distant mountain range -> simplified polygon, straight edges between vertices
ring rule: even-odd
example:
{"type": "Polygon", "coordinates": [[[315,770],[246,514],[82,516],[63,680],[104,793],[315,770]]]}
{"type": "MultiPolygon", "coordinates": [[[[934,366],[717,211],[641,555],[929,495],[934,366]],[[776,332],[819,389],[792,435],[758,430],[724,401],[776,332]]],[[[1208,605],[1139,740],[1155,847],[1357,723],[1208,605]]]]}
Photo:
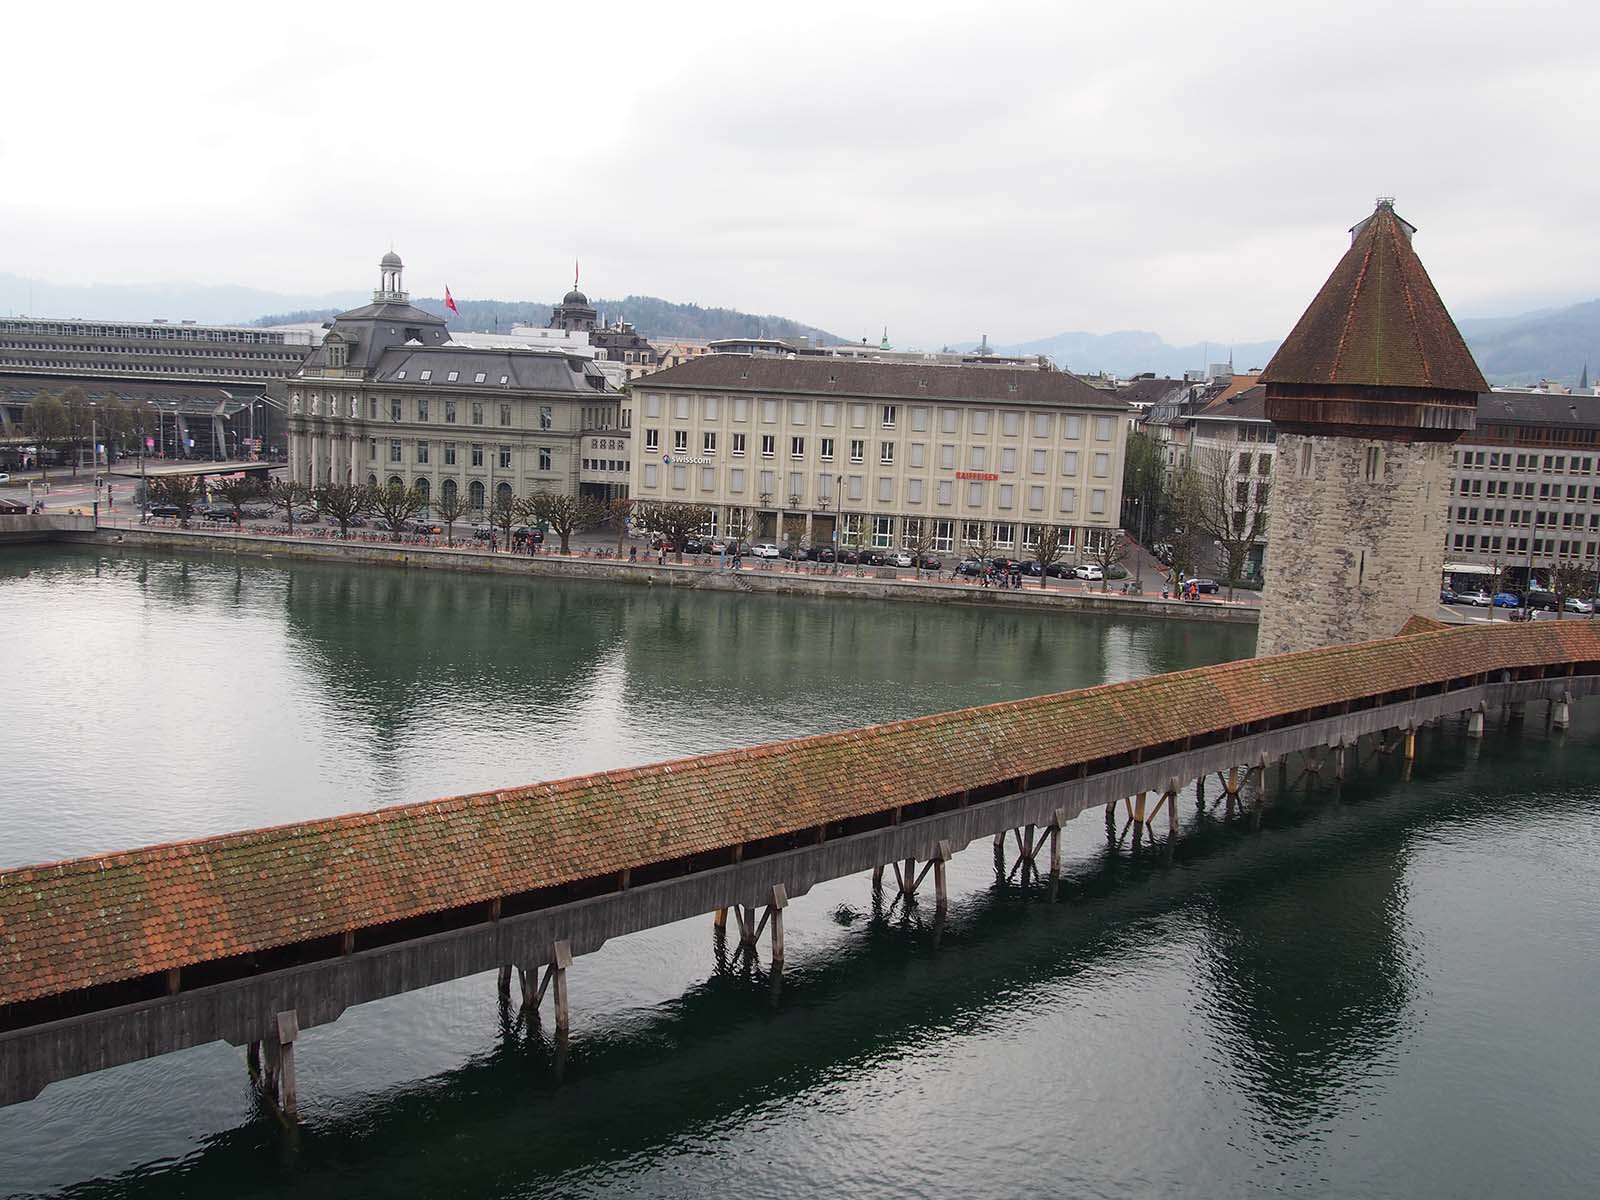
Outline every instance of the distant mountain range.
{"type": "MultiPolygon", "coordinates": [[[[1493,385],[1534,384],[1544,378],[1576,385],[1586,364],[1591,367],[1591,381],[1600,382],[1600,299],[1560,308],[1542,310],[1506,318],[1464,318],[1457,323],[1486,378],[1493,385]]],[[[1077,373],[1110,372],[1124,377],[1150,371],[1160,376],[1180,377],[1185,370],[1201,370],[1212,364],[1232,360],[1239,373],[1267,365],[1280,341],[1235,343],[1212,342],[1175,346],[1146,331],[1124,331],[1108,334],[1071,333],[1000,347],[1005,353],[1046,354],[1062,366],[1077,373]]]]}
{"type": "MultiPolygon", "coordinates": [[[[179,283],[128,285],[62,285],[0,273],[0,312],[111,320],[185,319],[208,323],[265,324],[321,320],[369,301],[370,293],[356,291],[313,294],[279,293],[244,287],[179,283]]],[[[1460,319],[1459,326],[1485,374],[1492,384],[1532,384],[1544,378],[1575,384],[1587,363],[1600,379],[1600,303],[1599,299],[1564,307],[1534,311],[1513,317],[1460,319]]],[[[1007,353],[1048,354],[1061,366],[1078,373],[1109,372],[1128,377],[1145,371],[1174,376],[1232,358],[1238,371],[1266,365],[1279,342],[1169,344],[1152,331],[1122,331],[1106,334],[1075,332],[997,347],[1007,353]]],[[[593,301],[606,320],[628,320],[645,336],[660,340],[769,336],[790,339],[804,336],[828,345],[848,340],[793,319],[630,295],[624,299],[593,301]]],[[[452,327],[472,331],[508,330],[514,323],[545,325],[552,309],[549,302],[457,300],[462,316],[447,315],[441,299],[421,298],[419,306],[448,318],[452,327]]]]}

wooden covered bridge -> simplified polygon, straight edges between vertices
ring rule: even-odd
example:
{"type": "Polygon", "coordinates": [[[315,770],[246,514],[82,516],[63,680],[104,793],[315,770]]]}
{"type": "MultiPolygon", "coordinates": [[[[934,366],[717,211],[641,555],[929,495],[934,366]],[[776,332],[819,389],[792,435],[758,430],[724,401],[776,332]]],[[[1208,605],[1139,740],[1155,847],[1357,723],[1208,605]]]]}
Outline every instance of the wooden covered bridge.
{"type": "Polygon", "coordinates": [[[820,882],[893,864],[903,892],[913,893],[931,869],[939,906],[945,904],[944,863],[973,840],[1027,829],[1017,843],[1030,863],[1049,845],[1054,870],[1062,822],[1137,795],[1127,812],[1145,822],[1189,780],[1227,771],[1229,791],[1286,754],[1352,745],[1363,735],[1408,734],[1424,722],[1465,714],[1477,734],[1486,710],[1543,698],[1563,725],[1572,699],[1600,688],[1600,624],[1569,621],[1429,629],[1379,641],[1251,660],[624,770],[0,872],[0,1105],[28,1100],[53,1081],[221,1039],[248,1048],[286,1109],[294,1109],[294,1043],[299,1029],[333,1021],[349,1006],[497,968],[505,991],[516,968],[534,1012],[551,984],[559,1030],[567,1027],[567,969],[609,939],[701,914],[734,912],[745,945],[770,929],[774,959],[782,961],[782,909],[820,882]]]}

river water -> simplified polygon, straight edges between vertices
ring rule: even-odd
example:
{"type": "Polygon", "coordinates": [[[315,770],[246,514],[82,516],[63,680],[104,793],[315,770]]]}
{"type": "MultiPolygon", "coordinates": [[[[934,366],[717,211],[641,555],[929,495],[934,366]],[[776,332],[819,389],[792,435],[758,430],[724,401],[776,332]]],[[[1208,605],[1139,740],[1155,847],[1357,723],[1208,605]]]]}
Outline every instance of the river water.
{"type": "MultiPolygon", "coordinates": [[[[354,1009],[299,1041],[302,1124],[287,1132],[254,1104],[239,1050],[213,1045],[54,1085],[35,1102],[0,1110],[0,1196],[827,1196],[1208,1195],[1409,1196],[1591,1195],[1600,1172],[1600,871],[1600,705],[1580,705],[1572,732],[1494,728],[1480,749],[1449,727],[1425,735],[1413,779],[1382,758],[1345,784],[1275,800],[1259,828],[1184,804],[1181,837],[1171,853],[1108,849],[1102,823],[1089,814],[1068,826],[1060,893],[1017,886],[977,843],[953,862],[951,919],[874,901],[866,876],[820,886],[789,909],[782,981],[718,953],[708,917],[613,942],[572,970],[573,1039],[566,1055],[498,1010],[492,973],[354,1009]]],[[[0,864],[12,865],[559,776],[1148,674],[1250,654],[1251,631],[1200,624],[570,585],[315,565],[32,547],[0,555],[0,864]]]]}

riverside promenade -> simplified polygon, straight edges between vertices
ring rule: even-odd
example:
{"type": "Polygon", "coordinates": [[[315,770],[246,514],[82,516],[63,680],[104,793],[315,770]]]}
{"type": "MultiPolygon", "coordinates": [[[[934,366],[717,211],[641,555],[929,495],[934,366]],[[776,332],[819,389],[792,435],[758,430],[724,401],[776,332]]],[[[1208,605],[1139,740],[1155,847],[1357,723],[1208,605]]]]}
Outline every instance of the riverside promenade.
{"type": "Polygon", "coordinates": [[[105,521],[104,515],[95,530],[61,528],[57,540],[108,546],[372,564],[422,570],[447,570],[745,592],[990,606],[1255,624],[1260,616],[1256,605],[1209,599],[1192,602],[1119,592],[1116,583],[1106,590],[1052,579],[1041,589],[1038,580],[1028,578],[1021,589],[983,587],[977,582],[883,568],[807,563],[747,559],[737,573],[711,555],[687,556],[681,563],[669,552],[664,563],[652,552],[631,561],[612,546],[587,548],[573,554],[492,552],[469,537],[449,546],[436,539],[391,538],[369,528],[352,531],[349,540],[322,524],[289,537],[280,525],[245,526],[241,529],[181,528],[174,522],[105,521]]]}

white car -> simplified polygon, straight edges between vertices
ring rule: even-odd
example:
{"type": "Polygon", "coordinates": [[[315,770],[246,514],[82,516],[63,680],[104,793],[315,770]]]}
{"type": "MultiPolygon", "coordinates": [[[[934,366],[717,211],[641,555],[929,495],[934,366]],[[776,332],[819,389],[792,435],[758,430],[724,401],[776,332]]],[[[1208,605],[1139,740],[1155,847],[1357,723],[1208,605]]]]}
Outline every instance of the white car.
{"type": "Polygon", "coordinates": [[[770,543],[757,543],[750,548],[752,556],[758,558],[780,558],[780,551],[777,545],[770,543]]]}
{"type": "Polygon", "coordinates": [[[1100,566],[1092,564],[1083,564],[1074,568],[1073,574],[1077,579],[1089,581],[1100,581],[1104,579],[1104,573],[1100,566]]]}
{"type": "Polygon", "coordinates": [[[1576,597],[1566,597],[1563,606],[1567,612],[1585,615],[1591,615],[1595,609],[1592,602],[1576,597]]]}
{"type": "Polygon", "coordinates": [[[899,568],[912,568],[916,561],[910,552],[904,549],[887,552],[885,557],[888,564],[899,568]]]}
{"type": "Polygon", "coordinates": [[[0,484],[4,484],[9,483],[11,478],[8,473],[0,472],[0,484]]]}
{"type": "Polygon", "coordinates": [[[1459,602],[1470,606],[1481,607],[1490,607],[1492,603],[1492,598],[1487,592],[1480,591],[1476,592],[1462,593],[1458,596],[1459,602]]]}

